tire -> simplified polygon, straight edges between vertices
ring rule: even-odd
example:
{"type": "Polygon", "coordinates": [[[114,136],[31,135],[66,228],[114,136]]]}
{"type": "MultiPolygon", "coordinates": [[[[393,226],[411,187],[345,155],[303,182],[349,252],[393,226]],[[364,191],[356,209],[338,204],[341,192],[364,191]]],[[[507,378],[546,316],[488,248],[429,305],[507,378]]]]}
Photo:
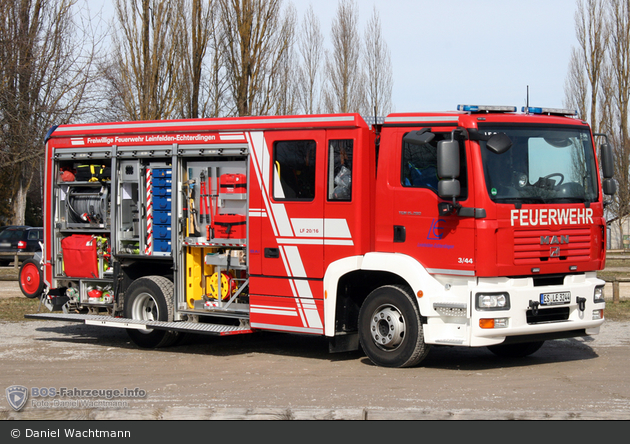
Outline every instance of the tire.
{"type": "Polygon", "coordinates": [[[21,291],[28,298],[35,298],[41,296],[44,287],[42,270],[39,262],[33,259],[27,259],[22,264],[19,271],[18,280],[21,291]]]}
{"type": "MultiPolygon", "coordinates": [[[[173,282],[161,276],[149,276],[138,279],[131,284],[125,293],[124,316],[129,319],[148,321],[157,321],[172,322],[174,317],[173,300],[173,282]]],[[[141,348],[154,348],[167,347],[174,344],[179,339],[179,333],[165,330],[146,330],[127,329],[128,334],[133,342],[141,348]]]]}
{"type": "Polygon", "coordinates": [[[370,293],[361,307],[359,314],[359,338],[361,346],[366,354],[374,364],[379,366],[400,368],[417,366],[427,355],[431,347],[424,343],[423,329],[419,310],[417,305],[406,288],[395,286],[383,286],[370,293]]]}
{"type": "Polygon", "coordinates": [[[509,344],[504,345],[502,344],[487,347],[491,352],[497,356],[504,358],[520,358],[528,356],[536,352],[541,348],[545,341],[538,341],[536,342],[509,344]]]}

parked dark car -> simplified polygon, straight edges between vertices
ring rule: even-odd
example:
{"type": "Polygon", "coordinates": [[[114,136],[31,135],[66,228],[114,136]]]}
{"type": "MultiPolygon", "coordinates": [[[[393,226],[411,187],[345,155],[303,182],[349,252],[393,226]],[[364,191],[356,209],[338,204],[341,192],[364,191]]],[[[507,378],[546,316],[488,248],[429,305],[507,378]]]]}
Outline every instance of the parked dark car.
{"type": "MultiPolygon", "coordinates": [[[[8,226],[0,234],[0,253],[40,252],[41,248],[40,242],[43,241],[43,228],[23,226],[8,226]]],[[[13,261],[12,257],[4,255],[0,257],[0,265],[4,266],[9,264],[13,261]]]]}

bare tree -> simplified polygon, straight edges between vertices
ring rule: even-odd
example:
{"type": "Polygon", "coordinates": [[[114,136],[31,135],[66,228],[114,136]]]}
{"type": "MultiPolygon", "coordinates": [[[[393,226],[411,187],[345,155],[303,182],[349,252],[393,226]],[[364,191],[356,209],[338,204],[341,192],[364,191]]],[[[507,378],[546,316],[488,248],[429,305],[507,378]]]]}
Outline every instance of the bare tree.
{"type": "Polygon", "coordinates": [[[27,193],[38,170],[43,156],[44,136],[52,125],[67,123],[76,119],[83,113],[97,49],[94,35],[81,19],[80,11],[75,6],[77,0],[0,0],[0,127],[0,168],[2,179],[1,192],[4,212],[14,224],[24,224],[27,193]]]}
{"type": "Polygon", "coordinates": [[[581,113],[583,117],[589,118],[594,131],[608,134],[614,150],[615,160],[615,178],[618,183],[618,192],[614,197],[611,205],[607,207],[607,215],[622,237],[624,224],[630,213],[630,132],[628,128],[630,113],[628,102],[630,98],[630,0],[578,0],[578,10],[576,16],[576,32],[580,46],[574,52],[567,82],[567,103],[578,106],[582,103],[581,113]]]}
{"type": "Polygon", "coordinates": [[[204,71],[203,67],[210,44],[212,34],[214,30],[213,4],[212,0],[193,0],[189,3],[182,4],[182,8],[177,12],[180,16],[180,28],[178,32],[182,40],[181,44],[183,53],[182,58],[182,74],[180,78],[181,100],[179,104],[182,109],[180,113],[182,118],[198,118],[200,114],[200,105],[203,109],[202,98],[202,82],[204,71]]]}
{"type": "Polygon", "coordinates": [[[354,0],[340,0],[335,18],[332,25],[332,52],[328,52],[326,58],[326,75],[328,79],[324,95],[325,107],[327,111],[333,113],[337,112],[341,113],[360,112],[365,109],[364,75],[361,63],[361,40],[358,29],[358,7],[354,0]]]}
{"type": "Polygon", "coordinates": [[[393,73],[391,63],[391,54],[383,37],[380,19],[378,12],[374,7],[372,19],[368,22],[365,34],[365,61],[367,80],[367,89],[368,113],[374,112],[376,116],[386,115],[391,112],[392,106],[393,73]]]}
{"type": "MultiPolygon", "coordinates": [[[[296,72],[298,65],[295,47],[296,37],[294,32],[288,33],[287,48],[280,58],[278,66],[278,74],[276,79],[277,85],[277,90],[275,104],[275,115],[291,115],[297,113],[299,104],[298,79],[296,72]]],[[[297,21],[297,14],[293,4],[289,4],[284,14],[285,27],[289,29],[295,29],[297,21]]]]}
{"type": "Polygon", "coordinates": [[[234,104],[234,113],[241,116],[254,115],[266,115],[273,111],[278,89],[278,78],[285,55],[291,44],[294,32],[293,23],[283,15],[282,0],[218,0],[219,4],[221,25],[224,33],[221,47],[228,76],[230,90],[234,104]]]}
{"type": "Polygon", "coordinates": [[[113,36],[112,58],[106,69],[106,74],[110,93],[111,109],[119,115],[111,118],[137,120],[152,120],[173,117],[178,104],[180,88],[179,79],[182,63],[182,40],[179,20],[183,6],[182,0],[115,0],[116,18],[118,26],[113,36]]]}
{"type": "Polygon", "coordinates": [[[307,114],[313,114],[319,111],[319,94],[321,71],[324,53],[323,49],[324,37],[321,30],[319,21],[313,10],[312,5],[310,5],[306,13],[302,26],[298,42],[299,52],[302,62],[299,69],[299,89],[300,107],[301,111],[307,114]]]}
{"type": "Polygon", "coordinates": [[[218,22],[218,2],[214,0],[192,0],[192,2],[183,2],[179,12],[179,29],[175,30],[175,38],[181,39],[181,67],[182,71],[179,77],[179,107],[178,116],[184,118],[217,117],[226,112],[225,105],[227,88],[225,70],[222,66],[222,61],[219,43],[222,39],[221,29],[218,22]]]}
{"type": "Polygon", "coordinates": [[[630,90],[630,0],[610,0],[611,4],[611,44],[610,59],[612,75],[612,80],[614,83],[614,91],[615,103],[619,116],[619,141],[623,144],[627,143],[628,139],[628,126],[630,90]]]}
{"type": "Polygon", "coordinates": [[[565,107],[577,110],[579,116],[583,119],[588,120],[590,113],[590,105],[588,81],[585,74],[584,65],[584,60],[581,53],[578,49],[573,48],[571,55],[570,63],[567,78],[565,84],[565,107]]]}
{"type": "MultiPolygon", "coordinates": [[[[585,113],[590,113],[590,117],[584,114],[584,118],[589,117],[592,124],[597,131],[597,101],[600,90],[601,75],[608,47],[609,32],[606,20],[606,0],[578,0],[575,18],[576,30],[576,36],[580,47],[572,53],[571,74],[574,78],[581,76],[580,70],[583,70],[588,80],[589,93],[581,92],[574,89],[567,92],[578,94],[589,94],[588,109],[579,110],[585,113]]],[[[568,103],[575,103],[583,107],[586,102],[578,97],[567,99],[568,103]]]]}
{"type": "Polygon", "coordinates": [[[208,97],[204,111],[204,117],[218,117],[230,114],[229,83],[227,75],[227,70],[223,64],[223,57],[220,49],[223,38],[223,32],[216,28],[212,36],[212,54],[208,78],[203,85],[208,97]]]}
{"type": "Polygon", "coordinates": [[[610,62],[610,83],[607,90],[612,98],[612,111],[610,116],[614,118],[607,126],[613,139],[613,145],[616,157],[615,168],[615,178],[618,183],[618,192],[614,200],[613,210],[616,216],[616,221],[620,231],[624,220],[630,213],[630,140],[628,127],[630,91],[630,0],[610,0],[610,31],[611,35],[609,56],[610,62]]]}

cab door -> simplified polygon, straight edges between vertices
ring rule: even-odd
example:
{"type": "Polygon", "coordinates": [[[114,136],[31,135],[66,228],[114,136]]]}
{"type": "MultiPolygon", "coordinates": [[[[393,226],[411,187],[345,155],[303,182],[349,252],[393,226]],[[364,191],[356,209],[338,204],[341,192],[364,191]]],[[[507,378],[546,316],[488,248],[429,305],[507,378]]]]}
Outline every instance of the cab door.
{"type": "MultiPolygon", "coordinates": [[[[438,204],[445,201],[438,196],[437,155],[437,147],[440,140],[451,140],[451,132],[433,128],[435,138],[430,142],[420,145],[404,143],[402,139],[409,129],[401,129],[395,140],[399,141],[399,171],[393,174],[399,179],[392,181],[394,205],[392,235],[394,251],[415,257],[431,273],[470,276],[474,275],[475,233],[475,218],[460,217],[456,213],[442,216],[438,210],[438,204]]],[[[474,207],[473,197],[468,178],[468,162],[464,141],[460,141],[460,174],[461,194],[458,200],[461,205],[467,207],[474,207]]]]}
{"type": "Polygon", "coordinates": [[[314,279],[323,278],[323,239],[324,163],[324,131],[289,132],[267,133],[267,143],[271,151],[267,173],[270,177],[269,208],[267,223],[263,223],[261,240],[262,264],[262,274],[266,276],[283,277],[293,276],[301,278],[314,279]]]}
{"type": "MultiPolygon", "coordinates": [[[[306,131],[288,131],[266,132],[264,138],[254,143],[255,157],[261,175],[262,197],[255,235],[250,235],[250,251],[254,251],[260,263],[257,274],[250,277],[250,322],[253,327],[307,333],[323,333],[323,323],[324,225],[323,217],[325,193],[325,130],[320,130],[306,131]]],[[[253,139],[260,139],[260,134],[253,139]]]]}

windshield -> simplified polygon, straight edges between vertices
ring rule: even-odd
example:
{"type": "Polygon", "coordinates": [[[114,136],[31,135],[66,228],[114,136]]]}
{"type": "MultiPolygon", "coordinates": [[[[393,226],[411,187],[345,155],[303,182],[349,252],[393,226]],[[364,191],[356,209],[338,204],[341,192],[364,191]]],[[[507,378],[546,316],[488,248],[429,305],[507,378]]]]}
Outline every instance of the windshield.
{"type": "Polygon", "coordinates": [[[572,127],[500,126],[480,126],[481,135],[488,136],[499,133],[504,133],[512,140],[512,147],[504,153],[497,154],[488,149],[485,141],[480,141],[487,190],[491,199],[498,203],[560,203],[593,202],[598,199],[597,172],[591,138],[589,130],[572,127]]]}

